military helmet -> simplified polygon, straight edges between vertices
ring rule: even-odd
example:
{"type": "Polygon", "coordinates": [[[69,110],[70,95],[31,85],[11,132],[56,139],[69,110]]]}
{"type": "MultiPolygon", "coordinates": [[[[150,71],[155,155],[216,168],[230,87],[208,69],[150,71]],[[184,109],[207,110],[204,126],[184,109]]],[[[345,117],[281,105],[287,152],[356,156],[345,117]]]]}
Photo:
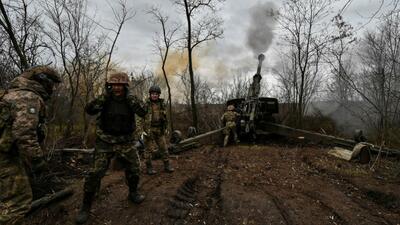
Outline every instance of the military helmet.
{"type": "Polygon", "coordinates": [[[108,76],[107,80],[107,84],[120,84],[129,85],[129,78],[127,74],[123,72],[116,72],[118,73],[113,73],[108,76]]]}
{"type": "Polygon", "coordinates": [[[228,111],[232,111],[236,109],[235,108],[234,105],[228,105],[227,109],[228,111]]]}
{"type": "Polygon", "coordinates": [[[31,80],[35,80],[39,82],[46,80],[48,80],[54,83],[61,83],[61,79],[57,71],[47,66],[39,65],[41,66],[36,66],[26,69],[20,76],[31,80]]]}
{"type": "Polygon", "coordinates": [[[49,95],[52,95],[54,86],[57,83],[61,83],[61,79],[57,71],[47,66],[45,66],[39,65],[41,66],[36,66],[26,69],[20,76],[30,80],[33,80],[41,84],[41,85],[49,95]]]}
{"type": "Polygon", "coordinates": [[[159,86],[158,85],[154,85],[149,88],[149,93],[154,93],[155,92],[156,93],[161,94],[161,90],[159,86]]]}

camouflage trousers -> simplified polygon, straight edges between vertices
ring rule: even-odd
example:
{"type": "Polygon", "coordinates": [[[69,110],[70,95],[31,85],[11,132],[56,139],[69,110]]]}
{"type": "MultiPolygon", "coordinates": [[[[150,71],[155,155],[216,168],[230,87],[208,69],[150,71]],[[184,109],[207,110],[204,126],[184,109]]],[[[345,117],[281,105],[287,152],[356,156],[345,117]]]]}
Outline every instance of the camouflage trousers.
{"type": "Polygon", "coordinates": [[[224,141],[224,146],[226,146],[228,144],[229,138],[230,133],[232,132],[234,137],[234,141],[237,142],[237,139],[236,124],[235,122],[228,122],[226,123],[226,127],[223,131],[224,136],[225,134],[224,141]]]}
{"type": "Polygon", "coordinates": [[[226,125],[225,130],[224,128],[223,133],[226,135],[230,135],[231,131],[234,135],[236,134],[237,136],[236,131],[236,123],[234,122],[227,122],[226,125]]]}
{"type": "Polygon", "coordinates": [[[133,142],[122,143],[116,144],[110,144],[103,141],[98,138],[96,141],[94,156],[94,160],[92,168],[86,177],[84,187],[85,192],[93,193],[98,191],[101,184],[101,180],[105,175],[109,167],[111,159],[115,157],[118,159],[125,170],[125,175],[128,185],[132,179],[138,179],[140,172],[140,161],[139,157],[138,152],[133,142]]]}
{"type": "Polygon", "coordinates": [[[32,201],[32,192],[28,177],[25,171],[25,169],[21,161],[18,156],[12,156],[8,154],[0,153],[0,225],[22,225],[25,215],[30,209],[32,201]]]}
{"type": "Polygon", "coordinates": [[[145,141],[145,145],[146,149],[144,153],[144,158],[147,162],[151,162],[153,153],[157,151],[158,149],[161,159],[164,161],[168,161],[169,155],[167,147],[167,145],[164,132],[162,132],[160,128],[156,127],[152,127],[149,132],[144,141],[145,141]]]}

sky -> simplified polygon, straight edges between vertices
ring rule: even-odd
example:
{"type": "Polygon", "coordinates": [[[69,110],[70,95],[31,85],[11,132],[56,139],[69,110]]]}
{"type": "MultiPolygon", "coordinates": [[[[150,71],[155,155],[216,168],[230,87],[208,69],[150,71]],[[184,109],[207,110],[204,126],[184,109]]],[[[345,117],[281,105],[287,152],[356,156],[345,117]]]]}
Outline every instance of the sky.
{"type": "MultiPolygon", "coordinates": [[[[281,6],[281,0],[227,0],[220,5],[220,9],[217,13],[224,21],[223,25],[224,33],[222,38],[215,41],[211,41],[197,49],[198,59],[196,73],[203,77],[212,84],[217,85],[219,83],[232,78],[234,71],[238,70],[247,71],[250,77],[256,72],[257,62],[255,55],[248,46],[246,39],[247,32],[250,28],[253,11],[258,7],[265,4],[274,5],[278,11],[281,6]]],[[[153,40],[155,33],[160,30],[160,26],[152,20],[151,16],[145,12],[151,7],[155,5],[160,7],[169,17],[171,21],[180,21],[185,26],[184,14],[180,13],[172,3],[168,0],[137,0],[133,1],[127,1],[129,6],[133,8],[135,12],[135,17],[126,23],[121,32],[113,57],[116,62],[128,71],[136,70],[144,68],[154,68],[159,66],[159,56],[155,53],[153,45],[153,40]]],[[[370,23],[366,24],[370,17],[378,7],[380,0],[353,0],[351,4],[344,12],[344,20],[349,22],[356,28],[361,26],[364,28],[357,31],[359,35],[366,30],[374,26],[374,20],[370,23]]],[[[113,17],[111,7],[117,1],[107,0],[89,0],[88,4],[90,12],[96,15],[97,19],[105,26],[112,26],[111,22],[113,17]]],[[[272,68],[276,62],[279,49],[275,43],[279,40],[279,30],[271,25],[271,31],[274,37],[270,48],[265,52],[266,58],[263,65],[262,73],[267,75],[267,80],[273,81],[273,79],[268,77],[272,68]]],[[[343,0],[338,2],[333,10],[337,11],[344,5],[345,1],[343,0]]]]}

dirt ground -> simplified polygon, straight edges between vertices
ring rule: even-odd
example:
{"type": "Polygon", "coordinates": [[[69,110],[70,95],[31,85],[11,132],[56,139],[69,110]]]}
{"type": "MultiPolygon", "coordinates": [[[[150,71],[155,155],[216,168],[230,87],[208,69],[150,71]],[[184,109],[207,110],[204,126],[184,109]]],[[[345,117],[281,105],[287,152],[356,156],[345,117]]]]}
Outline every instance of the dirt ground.
{"type": "MultiPolygon", "coordinates": [[[[400,182],[398,178],[393,178],[383,170],[371,172],[368,165],[362,165],[343,161],[327,154],[328,149],[316,146],[303,146],[279,144],[251,145],[242,144],[225,148],[214,146],[205,146],[171,157],[176,171],[170,174],[161,171],[163,165],[158,161],[155,166],[160,172],[154,176],[142,175],[141,190],[148,198],[140,205],[135,205],[127,201],[127,189],[122,171],[110,171],[103,180],[101,189],[94,204],[88,224],[92,225],[159,224],[213,224],[217,225],[280,224],[400,224],[400,182]]],[[[41,225],[72,224],[80,206],[82,194],[82,180],[76,180],[73,185],[76,191],[74,196],[49,208],[39,210],[28,218],[28,224],[41,225]]],[[[389,163],[381,163],[383,168],[390,167],[389,163]]]]}

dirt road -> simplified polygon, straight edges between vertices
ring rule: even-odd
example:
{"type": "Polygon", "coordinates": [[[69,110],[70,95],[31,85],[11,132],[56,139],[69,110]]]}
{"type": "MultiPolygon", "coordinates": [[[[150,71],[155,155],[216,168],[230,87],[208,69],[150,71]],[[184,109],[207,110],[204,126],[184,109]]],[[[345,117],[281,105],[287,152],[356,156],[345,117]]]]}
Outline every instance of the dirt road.
{"type": "MultiPolygon", "coordinates": [[[[224,148],[205,146],[174,157],[173,162],[177,170],[173,175],[162,172],[154,176],[143,175],[141,189],[147,196],[146,201],[140,205],[133,205],[126,200],[127,190],[122,172],[116,171],[110,172],[103,181],[101,190],[94,204],[89,224],[119,225],[130,224],[213,224],[217,225],[250,224],[374,224],[400,224],[400,180],[390,180],[369,171],[368,167],[342,161],[326,154],[327,150],[319,147],[302,147],[278,145],[271,145],[241,145],[224,148]]],[[[35,213],[29,217],[29,224],[72,224],[80,204],[82,180],[76,184],[77,194],[64,202],[35,213]]],[[[161,162],[156,162],[156,169],[161,170],[161,162]]]]}

